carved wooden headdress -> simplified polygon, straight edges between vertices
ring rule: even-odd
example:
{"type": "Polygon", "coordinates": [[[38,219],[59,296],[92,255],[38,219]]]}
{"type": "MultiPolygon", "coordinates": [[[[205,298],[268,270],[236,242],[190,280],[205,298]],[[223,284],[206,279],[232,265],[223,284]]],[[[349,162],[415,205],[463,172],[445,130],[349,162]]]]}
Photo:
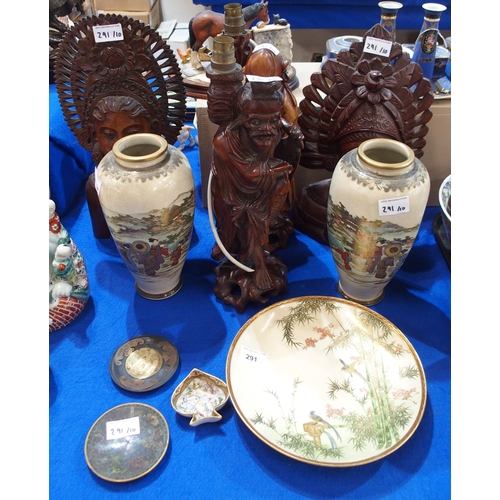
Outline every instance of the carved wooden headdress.
{"type": "Polygon", "coordinates": [[[386,137],[403,142],[412,148],[417,158],[422,158],[425,143],[424,138],[428,131],[427,124],[432,116],[430,108],[434,98],[430,92],[431,86],[430,81],[424,77],[420,65],[412,62],[399,43],[392,43],[389,56],[379,56],[370,51],[364,51],[366,37],[392,42],[392,35],[378,24],[366,33],[363,41],[353,43],[348,51],[340,51],[334,60],[327,60],[320,71],[311,76],[311,84],[303,88],[304,99],[300,103],[301,114],[298,122],[305,137],[305,147],[302,151],[301,165],[307,168],[333,170],[341,156],[364,141],[373,137],[386,137]]]}
{"type": "Polygon", "coordinates": [[[55,64],[55,81],[59,99],[65,119],[81,145],[89,151],[93,151],[97,141],[93,132],[93,114],[97,104],[106,97],[124,96],[134,99],[145,109],[151,120],[158,120],[160,125],[158,133],[166,138],[169,143],[175,143],[186,113],[186,96],[181,73],[174,53],[157,32],[140,21],[114,14],[103,15],[83,18],[65,33],[59,46],[55,64]],[[119,24],[122,28],[124,40],[97,42],[94,27],[119,24]]]}

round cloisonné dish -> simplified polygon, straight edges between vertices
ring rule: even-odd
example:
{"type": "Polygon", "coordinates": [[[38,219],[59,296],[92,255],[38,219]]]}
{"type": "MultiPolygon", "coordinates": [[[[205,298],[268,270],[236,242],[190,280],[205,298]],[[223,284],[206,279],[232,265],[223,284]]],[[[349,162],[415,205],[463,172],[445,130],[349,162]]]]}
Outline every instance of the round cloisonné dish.
{"type": "Polygon", "coordinates": [[[92,426],[87,435],[84,447],[85,457],[89,467],[98,477],[111,482],[124,482],[137,479],[147,474],[159,464],[166,452],[169,442],[169,430],[166,420],[160,412],[151,406],[139,403],[127,403],[113,408],[104,413],[92,426]]]}

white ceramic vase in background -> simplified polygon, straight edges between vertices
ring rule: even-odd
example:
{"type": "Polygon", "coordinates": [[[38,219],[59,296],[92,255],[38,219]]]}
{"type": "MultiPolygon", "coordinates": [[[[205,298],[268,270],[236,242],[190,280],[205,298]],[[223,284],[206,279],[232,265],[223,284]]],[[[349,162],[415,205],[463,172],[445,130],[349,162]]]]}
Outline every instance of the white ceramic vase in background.
{"type": "Polygon", "coordinates": [[[110,152],[102,159],[96,171],[96,186],[105,218],[120,255],[135,279],[137,292],[145,298],[156,300],[167,298],[176,293],[182,285],[182,272],[190,243],[194,221],[195,199],[193,174],[186,156],[177,148],[171,145],[160,135],[146,133],[127,136],[117,141],[110,152]]]}
{"type": "Polygon", "coordinates": [[[327,220],[329,243],[339,275],[338,288],[343,297],[365,305],[372,305],[382,300],[386,286],[403,264],[417,236],[429,196],[430,180],[427,170],[421,161],[415,158],[413,150],[402,142],[383,138],[376,138],[365,141],[357,148],[344,155],[337,165],[332,176],[329,194],[327,220]]]}

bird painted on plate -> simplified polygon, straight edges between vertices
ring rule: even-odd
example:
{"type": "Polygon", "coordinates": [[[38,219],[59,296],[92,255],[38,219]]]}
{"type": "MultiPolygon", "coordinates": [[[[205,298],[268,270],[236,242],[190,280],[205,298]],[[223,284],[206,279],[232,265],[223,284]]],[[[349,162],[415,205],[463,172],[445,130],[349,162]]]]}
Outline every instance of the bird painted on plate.
{"type": "Polygon", "coordinates": [[[348,366],[343,360],[339,358],[339,360],[342,364],[343,365],[342,370],[349,374],[351,376],[354,374],[359,376],[365,383],[366,381],[365,377],[355,368],[355,367],[357,363],[357,360],[352,363],[348,366]]]}
{"type": "Polygon", "coordinates": [[[339,447],[338,446],[334,438],[327,429],[333,430],[337,437],[339,441],[342,441],[341,437],[337,430],[330,424],[320,416],[314,411],[310,411],[309,415],[312,420],[317,423],[323,425],[323,430],[325,434],[329,440],[333,448],[339,447]]]}

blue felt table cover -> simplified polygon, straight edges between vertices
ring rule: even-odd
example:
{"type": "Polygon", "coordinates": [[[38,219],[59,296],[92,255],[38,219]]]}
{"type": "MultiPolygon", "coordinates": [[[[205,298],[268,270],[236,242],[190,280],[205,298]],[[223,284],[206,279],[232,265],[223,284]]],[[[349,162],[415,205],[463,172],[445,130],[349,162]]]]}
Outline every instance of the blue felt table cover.
{"type": "MultiPolygon", "coordinates": [[[[367,465],[350,468],[324,468],[296,461],[281,454],[264,444],[245,426],[229,401],[220,412],[223,418],[219,423],[190,427],[188,418],[178,415],[170,405],[173,389],[196,367],[224,380],[226,359],[231,342],[242,325],[265,305],[251,304],[242,315],[220,302],[213,294],[215,262],[210,258],[213,237],[202,198],[198,147],[185,149],[195,176],[197,199],[193,239],[183,273],[183,286],[176,295],[164,301],[151,301],[137,295],[132,278],[111,240],[96,240],[93,236],[89,214],[82,188],[87,175],[94,168],[87,153],[73,140],[57,110],[51,93],[51,141],[56,129],[66,138],[51,151],[51,190],[63,212],[62,221],[84,257],[90,279],[91,297],[85,309],[73,323],[49,336],[50,418],[50,500],[145,499],[315,499],[450,499],[450,322],[450,271],[434,237],[431,224],[438,211],[437,207],[428,208],[416,243],[402,268],[387,288],[384,300],[372,308],[397,326],[413,344],[423,364],[428,384],[427,406],[420,425],[408,442],[388,457],[367,465]],[[100,479],[89,470],[84,457],[84,442],[90,427],[104,412],[117,405],[135,401],[152,405],[164,415],[170,428],[170,445],[160,465],[146,476],[130,483],[111,483],[100,479]],[[112,382],[108,369],[110,358],[118,346],[129,339],[144,334],[162,335],[175,344],[180,355],[180,366],[172,379],[154,392],[134,393],[120,389],[112,382]]],[[[289,287],[286,295],[270,298],[268,305],[287,298],[314,295],[339,296],[336,287],[338,277],[329,248],[296,231],[290,237],[287,249],[278,253],[288,268],[289,287]]]]}

